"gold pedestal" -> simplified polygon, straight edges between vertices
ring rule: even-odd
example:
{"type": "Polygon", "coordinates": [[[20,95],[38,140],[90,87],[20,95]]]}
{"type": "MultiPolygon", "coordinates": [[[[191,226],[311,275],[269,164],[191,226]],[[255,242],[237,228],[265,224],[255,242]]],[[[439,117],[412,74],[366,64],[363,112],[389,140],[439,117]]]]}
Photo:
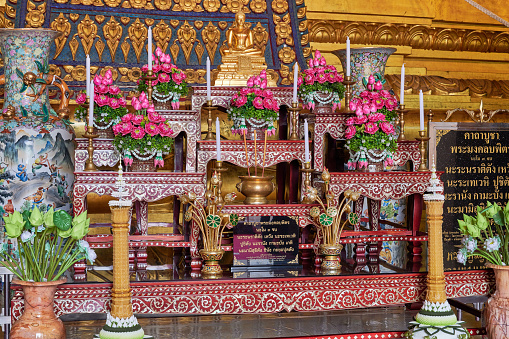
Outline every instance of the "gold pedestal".
{"type": "Polygon", "coordinates": [[[429,171],[428,166],[427,168],[426,143],[430,138],[425,136],[427,135],[426,134],[424,130],[418,132],[420,137],[416,138],[419,142],[420,140],[420,145],[421,161],[417,171],[429,171]]]}
{"type": "Polygon", "coordinates": [[[298,128],[299,114],[300,110],[298,102],[293,102],[291,107],[288,108],[291,114],[290,115],[291,122],[290,124],[291,128],[291,132],[289,138],[289,140],[300,140],[299,136],[298,135],[298,128]]]}
{"type": "Polygon", "coordinates": [[[273,78],[273,73],[268,70],[263,56],[249,55],[231,55],[229,56],[223,56],[222,61],[223,62],[218,68],[218,73],[213,86],[245,86],[249,78],[254,75],[259,75],[262,70],[267,70],[267,87],[277,87],[277,81],[273,78]]]}
{"type": "Polygon", "coordinates": [[[206,106],[202,107],[208,112],[207,122],[208,128],[207,134],[204,140],[215,140],[215,136],[212,131],[213,131],[213,122],[212,113],[215,108],[216,107],[212,106],[212,100],[207,100],[206,106]]]}
{"type": "Polygon", "coordinates": [[[428,225],[428,247],[429,251],[427,285],[427,293],[426,300],[435,303],[444,303],[447,299],[445,288],[445,278],[443,266],[443,241],[442,237],[443,209],[444,200],[425,200],[427,221],[428,225]]]}

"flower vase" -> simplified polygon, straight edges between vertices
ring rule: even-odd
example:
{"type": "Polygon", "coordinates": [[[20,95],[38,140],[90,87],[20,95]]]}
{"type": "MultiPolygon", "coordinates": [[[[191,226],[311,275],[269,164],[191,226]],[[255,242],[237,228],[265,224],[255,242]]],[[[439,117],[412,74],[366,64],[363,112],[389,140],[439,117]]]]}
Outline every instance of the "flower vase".
{"type": "Polygon", "coordinates": [[[507,338],[509,337],[509,266],[503,266],[491,264],[487,264],[488,267],[493,269],[495,274],[496,286],[496,291],[490,298],[487,303],[486,310],[486,316],[487,322],[486,327],[488,334],[488,338],[492,339],[507,338]]]}
{"type": "Polygon", "coordinates": [[[13,325],[10,334],[10,339],[33,339],[37,338],[46,339],[66,339],[66,334],[65,329],[62,321],[54,314],[54,296],[58,286],[66,282],[66,278],[57,281],[41,282],[28,282],[15,279],[12,284],[17,284],[22,286],[24,297],[24,311],[22,315],[13,325]]]}
{"type": "Polygon", "coordinates": [[[335,93],[331,93],[319,91],[314,93],[314,101],[315,103],[311,110],[312,113],[317,114],[331,114],[335,112],[338,107],[339,110],[342,104],[336,105],[333,102],[340,99],[335,93]]]}
{"type": "Polygon", "coordinates": [[[223,271],[219,263],[223,256],[224,250],[220,249],[214,250],[209,250],[201,249],[199,252],[204,262],[201,272],[204,278],[219,278],[222,274],[223,271]]]}
{"type": "Polygon", "coordinates": [[[341,244],[337,245],[328,245],[322,244],[324,245],[320,245],[320,252],[323,256],[323,260],[321,264],[321,268],[324,275],[338,275],[341,271],[341,262],[340,257],[343,247],[341,244]]]}
{"type": "Polygon", "coordinates": [[[384,150],[373,149],[373,150],[362,151],[358,152],[350,152],[349,168],[350,170],[354,169],[358,172],[381,172],[385,170],[386,159],[391,156],[384,150]],[[355,162],[357,166],[350,167],[351,160],[355,162]]]}
{"type": "MultiPolygon", "coordinates": [[[[62,33],[48,29],[0,29],[0,46],[4,60],[5,87],[3,113],[3,118],[0,122],[0,143],[2,151],[0,155],[0,205],[5,204],[6,199],[10,199],[14,209],[19,210],[31,209],[35,206],[44,211],[50,207],[71,211],[71,196],[74,179],[74,131],[66,117],[57,115],[49,104],[48,89],[35,79],[45,80],[47,84],[57,83],[62,91],[65,84],[61,79],[49,73],[48,62],[51,44],[62,33]]],[[[5,213],[0,206],[0,212],[5,213]]]]}
{"type": "MultiPolygon", "coordinates": [[[[352,88],[352,97],[357,97],[365,89],[363,83],[363,78],[367,78],[373,74],[380,74],[382,79],[384,78],[386,63],[390,55],[394,53],[397,50],[395,48],[373,47],[364,47],[366,48],[351,49],[351,58],[350,62],[351,68],[351,76],[353,81],[356,81],[352,88]]],[[[339,58],[344,69],[346,69],[346,50],[338,50],[331,52],[339,58]]]]}

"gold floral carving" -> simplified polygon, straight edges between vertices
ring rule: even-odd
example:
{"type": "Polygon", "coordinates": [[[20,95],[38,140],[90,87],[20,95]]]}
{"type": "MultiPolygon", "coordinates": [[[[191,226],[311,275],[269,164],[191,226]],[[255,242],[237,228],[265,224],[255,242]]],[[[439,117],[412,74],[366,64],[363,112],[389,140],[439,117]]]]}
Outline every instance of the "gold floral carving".
{"type": "Polygon", "coordinates": [[[110,52],[112,62],[115,62],[115,55],[122,35],[123,29],[121,25],[117,22],[112,15],[110,19],[103,27],[103,35],[105,39],[110,52]]]}
{"type": "Polygon", "coordinates": [[[174,41],[171,47],[170,48],[170,52],[172,56],[173,60],[178,60],[178,56],[180,49],[180,48],[176,42],[178,40],[174,40],[174,41]]]}
{"type": "Polygon", "coordinates": [[[105,43],[103,42],[101,37],[99,36],[97,36],[98,39],[95,44],[95,47],[97,51],[100,63],[102,60],[102,55],[105,47],[105,43]]]}
{"type": "Polygon", "coordinates": [[[151,18],[146,18],[145,20],[145,24],[148,26],[152,26],[154,24],[155,20],[151,18]]]}
{"type": "Polygon", "coordinates": [[[144,9],[147,4],[147,0],[129,0],[129,4],[130,4],[132,8],[139,9],[144,9]]]}
{"type": "MultiPolygon", "coordinates": [[[[281,84],[284,85],[289,85],[293,83],[292,79],[289,77],[291,76],[290,73],[291,73],[288,66],[286,65],[281,65],[280,72],[282,80],[281,79],[281,84]]],[[[293,79],[293,76],[292,77],[293,79]]]]}
{"type": "Polygon", "coordinates": [[[104,0],[105,4],[110,7],[117,7],[121,4],[121,0],[104,0]]]}
{"type": "Polygon", "coordinates": [[[153,32],[156,43],[161,49],[165,53],[172,36],[172,32],[169,26],[162,20],[154,27],[154,28],[153,32]]]}
{"type": "Polygon", "coordinates": [[[306,46],[309,42],[309,34],[303,34],[301,37],[301,44],[302,46],[306,46]]]}
{"type": "Polygon", "coordinates": [[[171,21],[170,19],[170,24],[173,28],[177,28],[180,22],[179,21],[179,20],[172,19],[171,21]]]}
{"type": "Polygon", "coordinates": [[[253,12],[258,14],[263,13],[266,11],[267,7],[266,0],[251,0],[250,7],[250,8],[253,12]]]}
{"type": "Polygon", "coordinates": [[[61,72],[60,68],[56,65],[52,64],[49,64],[50,68],[49,73],[51,75],[55,75],[60,77],[61,76],[61,72]]]}
{"type": "Polygon", "coordinates": [[[121,82],[137,82],[137,81],[141,76],[141,71],[139,67],[128,68],[126,67],[118,67],[118,72],[122,75],[120,79],[121,82]]]}
{"type": "Polygon", "coordinates": [[[121,23],[125,25],[126,25],[130,22],[130,18],[128,17],[121,17],[120,20],[121,23]]]}
{"type": "Polygon", "coordinates": [[[307,20],[301,20],[303,21],[299,22],[299,31],[302,32],[306,31],[307,29],[307,20]]]}
{"type": "Polygon", "coordinates": [[[262,26],[260,22],[258,22],[256,26],[255,26],[253,30],[254,44],[256,48],[261,50],[262,51],[262,55],[264,55],[266,47],[268,41],[268,37],[269,35],[266,29],[262,26]]]}
{"type": "Polygon", "coordinates": [[[215,55],[220,39],[220,30],[211,23],[213,22],[209,22],[207,26],[201,31],[202,40],[205,44],[205,47],[207,51],[212,64],[214,64],[214,59],[215,55]]]}
{"type": "Polygon", "coordinates": [[[224,6],[221,8],[220,12],[228,12],[237,13],[242,7],[246,13],[247,12],[248,12],[247,6],[249,2],[249,0],[221,0],[224,6]]]}
{"type": "Polygon", "coordinates": [[[5,15],[6,13],[7,17],[12,18],[14,19],[16,16],[16,9],[13,7],[6,4],[5,9],[5,15]]]}
{"type": "Polygon", "coordinates": [[[203,27],[204,23],[202,22],[204,21],[198,20],[194,22],[194,26],[199,30],[203,27]]]}
{"type": "Polygon", "coordinates": [[[129,51],[130,49],[130,45],[127,41],[129,38],[127,35],[124,39],[123,43],[121,45],[121,49],[123,53],[124,57],[124,61],[127,62],[128,58],[129,51]]]}
{"type": "Polygon", "coordinates": [[[69,45],[71,52],[73,61],[77,60],[76,59],[76,53],[79,46],[79,43],[77,39],[76,38],[77,34],[75,34],[71,40],[70,39],[69,45]]]}
{"type": "Polygon", "coordinates": [[[191,54],[194,44],[196,40],[196,30],[189,24],[187,20],[182,25],[177,32],[177,36],[180,44],[182,48],[187,65],[190,59],[191,54]]]}
{"type": "Polygon", "coordinates": [[[203,6],[206,11],[211,12],[217,12],[219,9],[221,4],[219,0],[203,0],[203,6]]]}
{"type": "Polygon", "coordinates": [[[205,50],[203,46],[200,42],[199,39],[195,48],[195,52],[197,56],[198,62],[201,66],[202,58],[203,54],[205,50]]]}
{"type": "Polygon", "coordinates": [[[68,2],[68,0],[55,0],[55,2],[60,4],[64,4],[68,2]]]}
{"type": "Polygon", "coordinates": [[[69,17],[71,20],[71,21],[76,22],[79,18],[79,14],[75,13],[71,13],[70,12],[69,17]]]}
{"type": "MultiPolygon", "coordinates": [[[[79,65],[74,67],[73,67],[71,71],[70,71],[72,78],[72,80],[77,81],[85,81],[86,79],[86,69],[83,65],[79,65]]],[[[67,69],[66,71],[69,73],[69,72],[67,69]]]]}
{"type": "Polygon", "coordinates": [[[307,9],[306,7],[302,7],[297,10],[297,18],[300,19],[304,19],[306,17],[307,9]]]}
{"type": "Polygon", "coordinates": [[[285,47],[281,49],[280,49],[278,53],[279,58],[284,64],[288,64],[293,62],[295,59],[296,55],[293,49],[289,47],[285,47]]]}
{"type": "Polygon", "coordinates": [[[296,0],[295,2],[297,6],[299,6],[304,4],[304,0],[296,0]]]}
{"type": "Polygon", "coordinates": [[[85,54],[90,54],[94,39],[97,37],[97,25],[90,18],[88,13],[83,20],[78,24],[77,28],[78,32],[74,36],[78,35],[84,48],[85,54]]]}
{"type": "Polygon", "coordinates": [[[199,70],[189,69],[184,70],[184,71],[186,75],[186,81],[190,83],[206,83],[205,74],[206,76],[206,71],[202,69],[199,70]]]}
{"type": "Polygon", "coordinates": [[[172,4],[171,0],[154,0],[154,4],[157,9],[165,11],[170,9],[172,4]]]}
{"type": "Polygon", "coordinates": [[[32,2],[28,0],[27,5],[26,26],[29,27],[33,28],[37,28],[41,27],[44,23],[47,4],[45,2],[37,6],[32,2]]]}
{"type": "Polygon", "coordinates": [[[51,23],[51,29],[61,32],[63,34],[55,39],[55,47],[56,45],[55,55],[53,59],[56,59],[62,51],[69,36],[71,29],[71,25],[68,20],[68,19],[64,17],[63,13],[60,13],[58,17],[51,23]]]}
{"type": "Polygon", "coordinates": [[[476,30],[459,28],[452,28],[432,27],[423,25],[389,24],[366,22],[312,20],[308,20],[309,42],[334,43],[344,43],[348,35],[354,44],[395,45],[409,46],[415,49],[427,49],[436,50],[505,53],[509,53],[509,31],[476,30]]]}
{"type": "Polygon", "coordinates": [[[105,16],[103,15],[97,15],[95,16],[95,20],[98,24],[102,24],[104,22],[105,18],[105,16]]]}
{"type": "Polygon", "coordinates": [[[272,2],[272,8],[275,13],[280,14],[284,14],[288,9],[289,8],[287,0],[275,0],[273,1],[272,2]]]}
{"type": "Polygon", "coordinates": [[[220,21],[218,22],[218,26],[221,30],[225,30],[227,28],[228,24],[226,21],[220,21]]]}
{"type": "Polygon", "coordinates": [[[285,43],[291,46],[293,46],[292,30],[291,25],[290,19],[290,15],[286,13],[282,18],[276,15],[273,15],[273,20],[276,25],[275,30],[277,39],[276,40],[277,45],[281,45],[281,44],[285,43]]]}
{"type": "Polygon", "coordinates": [[[129,27],[128,31],[130,40],[132,44],[138,62],[140,62],[140,57],[148,34],[148,30],[146,26],[141,22],[138,17],[135,22],[129,27]]]}
{"type": "Polygon", "coordinates": [[[193,12],[191,11],[198,12],[202,12],[205,10],[200,6],[201,0],[174,0],[175,4],[172,10],[174,11],[178,11],[193,12]]]}
{"type": "Polygon", "coordinates": [[[303,50],[303,56],[306,58],[310,56],[312,52],[312,48],[310,47],[304,47],[303,50]]]}
{"type": "Polygon", "coordinates": [[[113,80],[117,80],[118,76],[118,72],[116,68],[109,66],[107,66],[103,68],[99,71],[100,75],[104,77],[107,70],[111,70],[112,74],[112,76],[113,80]]]}

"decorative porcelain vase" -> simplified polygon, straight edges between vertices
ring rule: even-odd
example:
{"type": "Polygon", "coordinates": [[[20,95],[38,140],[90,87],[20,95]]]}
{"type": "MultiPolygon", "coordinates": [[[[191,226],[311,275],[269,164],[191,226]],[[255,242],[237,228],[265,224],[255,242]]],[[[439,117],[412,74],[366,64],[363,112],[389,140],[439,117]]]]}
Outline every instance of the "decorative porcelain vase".
{"type": "Polygon", "coordinates": [[[489,339],[509,338],[509,266],[502,266],[490,264],[486,265],[494,270],[496,282],[496,291],[488,301],[486,308],[486,318],[487,320],[486,327],[489,339]]]}
{"type": "Polygon", "coordinates": [[[221,276],[223,271],[219,263],[223,256],[224,252],[225,251],[221,249],[217,250],[209,250],[201,249],[199,252],[204,262],[201,272],[204,278],[217,278],[221,276]]]}
{"type": "Polygon", "coordinates": [[[321,244],[320,247],[320,252],[324,257],[322,262],[321,267],[323,274],[328,275],[338,275],[341,271],[341,263],[340,257],[343,247],[341,244],[337,245],[329,245],[321,244]]]}
{"type": "Polygon", "coordinates": [[[66,334],[65,329],[62,321],[54,314],[54,296],[58,286],[66,282],[66,277],[57,281],[41,282],[31,282],[14,280],[13,284],[21,285],[24,293],[24,312],[20,318],[15,322],[11,330],[10,335],[10,339],[66,339],[66,334]]]}
{"type": "Polygon", "coordinates": [[[267,198],[274,190],[276,186],[272,181],[273,176],[239,176],[241,182],[236,185],[238,191],[245,195],[246,199],[244,200],[244,204],[267,204],[268,202],[267,198]]]}
{"type": "MultiPolygon", "coordinates": [[[[4,58],[5,88],[3,118],[0,122],[0,159],[0,206],[5,203],[4,199],[10,199],[13,207],[18,210],[30,209],[37,205],[43,212],[50,207],[71,211],[71,195],[74,178],[74,132],[68,120],[58,115],[50,106],[46,83],[65,84],[61,79],[49,74],[48,62],[51,43],[62,33],[47,29],[0,29],[0,46],[4,58]]],[[[6,211],[0,207],[0,211],[3,215],[6,211]]]]}
{"type": "MultiPolygon", "coordinates": [[[[369,75],[377,73],[384,77],[386,63],[390,55],[394,53],[397,50],[395,48],[373,47],[367,47],[365,48],[351,49],[351,74],[352,80],[357,82],[353,86],[353,92],[352,97],[357,97],[365,88],[362,81],[363,77],[367,79],[369,75]]],[[[346,69],[346,50],[338,50],[331,52],[339,58],[344,69],[346,69]]]]}

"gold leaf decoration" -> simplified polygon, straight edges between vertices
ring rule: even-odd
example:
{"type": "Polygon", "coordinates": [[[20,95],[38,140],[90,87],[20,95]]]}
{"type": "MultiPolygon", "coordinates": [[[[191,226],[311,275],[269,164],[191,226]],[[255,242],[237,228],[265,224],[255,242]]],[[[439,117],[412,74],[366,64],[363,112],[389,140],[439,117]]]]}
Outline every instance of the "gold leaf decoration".
{"type": "Polygon", "coordinates": [[[141,76],[141,69],[138,67],[133,67],[129,69],[128,74],[127,74],[130,81],[133,82],[137,82],[137,81],[141,76]]]}
{"type": "Polygon", "coordinates": [[[201,0],[174,0],[175,4],[173,8],[173,11],[179,11],[192,12],[190,11],[198,12],[202,12],[204,11],[202,7],[200,6],[201,0]]]}
{"type": "Polygon", "coordinates": [[[71,13],[70,12],[69,17],[71,20],[71,21],[76,22],[79,18],[79,14],[75,13],[71,13]]]}
{"type": "Polygon", "coordinates": [[[61,75],[61,70],[58,66],[53,64],[49,64],[50,68],[49,73],[51,75],[55,75],[60,77],[61,75]]]}
{"type": "Polygon", "coordinates": [[[130,18],[128,17],[121,17],[120,20],[122,24],[126,25],[130,22],[130,18]]]}
{"type": "Polygon", "coordinates": [[[275,13],[280,14],[284,14],[288,9],[288,4],[287,0],[276,0],[272,2],[272,8],[275,13]]]}
{"type": "Polygon", "coordinates": [[[105,19],[104,15],[96,15],[95,17],[95,21],[100,24],[102,24],[103,23],[105,19]]]}
{"type": "Polygon", "coordinates": [[[117,22],[112,15],[110,19],[103,27],[103,35],[105,39],[110,52],[112,62],[115,62],[115,54],[119,44],[122,35],[123,29],[121,25],[117,22]]]}
{"type": "Polygon", "coordinates": [[[310,47],[304,47],[303,50],[303,56],[306,58],[310,56],[312,52],[312,48],[310,47]]]}
{"type": "Polygon", "coordinates": [[[100,63],[102,60],[102,55],[105,47],[105,43],[103,42],[101,37],[99,36],[98,35],[98,39],[95,44],[95,47],[97,51],[100,63]]]}
{"type": "Polygon", "coordinates": [[[296,55],[293,49],[289,47],[285,47],[281,49],[280,49],[278,53],[279,58],[282,62],[286,64],[291,63],[295,60],[296,55]]]}
{"type": "Polygon", "coordinates": [[[299,30],[300,32],[304,32],[308,28],[307,24],[308,24],[307,20],[304,20],[299,23],[299,30]]]}
{"type": "Polygon", "coordinates": [[[67,73],[71,73],[74,68],[74,66],[66,65],[64,65],[63,68],[67,73]]]}
{"type": "Polygon", "coordinates": [[[170,25],[174,28],[178,27],[179,23],[180,23],[179,20],[173,19],[171,20],[170,21],[170,25]]]}
{"type": "Polygon", "coordinates": [[[198,62],[201,66],[201,62],[203,54],[205,50],[202,44],[198,41],[198,42],[195,48],[195,52],[197,56],[198,60],[198,62]]]}
{"type": "Polygon", "coordinates": [[[62,51],[69,36],[71,29],[71,25],[68,20],[64,16],[61,12],[58,17],[51,23],[51,29],[61,32],[63,34],[55,39],[55,47],[56,45],[55,55],[53,59],[56,59],[62,51]]]}
{"type": "Polygon", "coordinates": [[[37,6],[32,2],[28,0],[27,4],[26,27],[37,28],[41,27],[44,23],[45,19],[46,6],[46,2],[42,3],[41,5],[37,6]]]}
{"type": "Polygon", "coordinates": [[[203,29],[201,33],[202,39],[205,44],[205,47],[207,51],[212,64],[214,63],[214,59],[218,44],[220,40],[220,30],[211,23],[213,22],[209,22],[207,26],[203,29]]]}
{"type": "Polygon", "coordinates": [[[262,55],[264,55],[266,47],[268,40],[268,35],[269,37],[267,30],[262,26],[260,22],[258,22],[256,26],[255,26],[253,30],[254,44],[256,48],[261,50],[262,51],[262,55]]]}
{"type": "Polygon", "coordinates": [[[13,18],[14,19],[16,15],[16,9],[13,7],[6,4],[5,9],[5,13],[9,18],[13,18]]]}
{"type": "Polygon", "coordinates": [[[60,4],[64,4],[68,2],[68,0],[55,0],[55,2],[60,4]]]}
{"type": "Polygon", "coordinates": [[[206,11],[211,12],[216,12],[219,10],[220,6],[220,1],[218,0],[203,0],[203,6],[206,11]]]}
{"type": "Polygon", "coordinates": [[[130,41],[131,41],[138,62],[140,62],[140,58],[145,42],[147,38],[148,30],[146,26],[141,22],[138,17],[135,22],[128,29],[130,41]]]}
{"type": "Polygon", "coordinates": [[[292,30],[290,20],[290,16],[291,15],[287,14],[281,18],[277,15],[273,15],[273,19],[276,26],[275,30],[277,38],[276,41],[277,45],[280,45],[286,42],[286,43],[293,46],[293,40],[291,36],[292,30]]]}
{"type": "Polygon", "coordinates": [[[221,8],[221,12],[229,12],[236,13],[241,9],[243,8],[246,13],[250,11],[247,7],[249,0],[221,0],[221,2],[225,5],[227,5],[221,8]]]}
{"type": "Polygon", "coordinates": [[[139,9],[144,9],[147,4],[147,0],[129,0],[129,2],[132,8],[139,9]]]}
{"type": "Polygon", "coordinates": [[[218,23],[218,27],[222,30],[225,30],[226,29],[228,25],[226,21],[219,21],[218,23]]]}
{"type": "Polygon", "coordinates": [[[76,60],[76,53],[79,46],[79,43],[76,38],[77,34],[75,34],[69,43],[70,50],[71,50],[73,62],[74,61],[76,60]]]}
{"type": "Polygon", "coordinates": [[[146,25],[148,26],[152,26],[154,23],[154,19],[150,18],[146,18],[145,21],[146,25]]]}
{"type": "Polygon", "coordinates": [[[250,9],[255,13],[260,14],[265,12],[267,8],[266,0],[252,0],[250,4],[250,9]]]}
{"type": "Polygon", "coordinates": [[[130,50],[130,45],[127,41],[129,38],[127,35],[124,39],[123,43],[121,45],[121,49],[123,53],[124,57],[124,61],[127,62],[129,50],[130,50]]]}
{"type": "Polygon", "coordinates": [[[146,10],[153,10],[154,8],[154,7],[150,1],[148,1],[145,7],[146,10]]]}
{"type": "Polygon", "coordinates": [[[131,5],[128,0],[125,0],[122,4],[122,8],[131,8],[131,5]]]}
{"type": "Polygon", "coordinates": [[[199,30],[203,27],[203,21],[199,20],[194,22],[194,26],[199,30]]]}
{"type": "Polygon", "coordinates": [[[306,17],[307,9],[306,7],[302,7],[298,9],[297,14],[298,19],[302,19],[306,17]]]}
{"type": "Polygon", "coordinates": [[[178,60],[178,56],[180,49],[180,48],[177,44],[175,39],[171,47],[170,48],[170,52],[174,61],[177,60],[178,60]]]}
{"type": "Polygon", "coordinates": [[[223,43],[219,49],[220,51],[221,56],[224,56],[225,55],[224,51],[228,49],[227,40],[224,40],[223,43]]]}
{"type": "Polygon", "coordinates": [[[304,0],[296,0],[296,2],[295,2],[297,6],[299,6],[303,4],[304,4],[304,0]]]}
{"type": "Polygon", "coordinates": [[[156,43],[165,54],[167,49],[167,48],[172,36],[172,32],[169,26],[162,20],[154,27],[153,32],[154,38],[156,42],[156,43]]]}
{"type": "Polygon", "coordinates": [[[155,7],[160,10],[166,11],[170,9],[172,4],[171,0],[154,0],[155,7]]]}
{"type": "Polygon", "coordinates": [[[73,5],[77,5],[81,4],[81,0],[71,0],[71,4],[73,5]]]}
{"type": "Polygon", "coordinates": [[[69,73],[71,73],[73,81],[85,81],[86,79],[86,67],[82,65],[79,65],[74,67],[73,66],[72,70],[65,70],[69,73]]]}
{"type": "Polygon", "coordinates": [[[293,83],[290,79],[289,79],[291,71],[290,73],[289,68],[287,65],[281,65],[280,72],[282,79],[281,84],[284,85],[289,85],[293,83]]]}
{"type": "Polygon", "coordinates": [[[78,35],[81,40],[85,53],[85,55],[89,55],[91,50],[92,46],[94,40],[97,35],[97,27],[95,23],[90,18],[88,13],[83,20],[77,25],[78,31],[78,35]]]}
{"type": "Polygon", "coordinates": [[[129,77],[128,79],[127,75],[129,69],[126,67],[120,67],[119,66],[118,71],[121,75],[120,80],[118,81],[123,82],[129,82],[129,77]]]}
{"type": "Polygon", "coordinates": [[[110,7],[118,7],[120,5],[121,1],[122,0],[104,0],[106,5],[110,7]]]}
{"type": "Polygon", "coordinates": [[[184,56],[188,65],[194,44],[196,40],[196,32],[194,28],[190,25],[189,25],[187,19],[177,32],[177,36],[180,44],[184,53],[184,56]]]}
{"type": "Polygon", "coordinates": [[[306,46],[309,42],[309,34],[303,34],[301,37],[301,44],[302,46],[306,46]]]}
{"type": "Polygon", "coordinates": [[[97,7],[104,6],[104,2],[103,4],[102,0],[94,0],[93,3],[93,5],[97,7]]]}

